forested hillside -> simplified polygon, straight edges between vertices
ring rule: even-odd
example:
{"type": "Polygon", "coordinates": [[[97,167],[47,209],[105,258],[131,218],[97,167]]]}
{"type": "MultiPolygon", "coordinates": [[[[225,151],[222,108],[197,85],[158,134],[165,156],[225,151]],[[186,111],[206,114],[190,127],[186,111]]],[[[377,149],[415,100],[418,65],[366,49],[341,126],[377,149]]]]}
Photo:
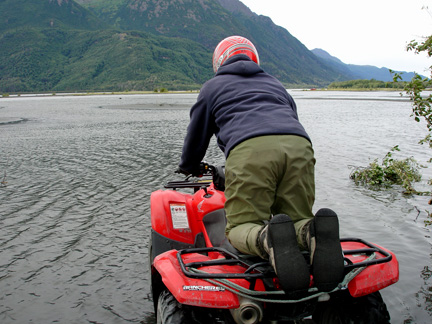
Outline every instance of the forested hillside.
{"type": "Polygon", "coordinates": [[[134,90],[150,90],[162,88],[175,89],[199,89],[200,85],[212,76],[211,67],[206,67],[212,56],[198,44],[187,40],[155,36],[141,32],[106,30],[95,31],[29,28],[20,28],[3,33],[0,38],[0,92],[70,91],[87,90],[129,91],[134,90]]]}
{"type": "Polygon", "coordinates": [[[286,83],[293,84],[324,85],[330,81],[351,79],[351,75],[341,73],[332,67],[324,63],[312,53],[298,40],[286,30],[274,24],[270,18],[255,14],[239,0],[173,0],[169,1],[149,0],[77,0],[106,22],[124,30],[141,30],[157,35],[186,38],[201,44],[211,53],[220,40],[231,35],[241,35],[250,39],[256,46],[259,52],[263,68],[286,83]]]}
{"type": "Polygon", "coordinates": [[[211,68],[208,64],[211,59],[211,53],[201,45],[185,38],[175,38],[152,35],[146,32],[115,29],[88,10],[72,0],[2,0],[0,6],[0,92],[70,91],[83,90],[150,90],[163,87],[171,89],[198,89],[203,82],[212,76],[211,68]]]}
{"type": "Polygon", "coordinates": [[[286,30],[274,24],[270,18],[254,14],[240,0],[0,0],[0,92],[77,91],[105,90],[109,91],[142,90],[151,90],[162,87],[171,90],[199,89],[204,82],[213,76],[211,64],[212,51],[219,41],[228,35],[239,34],[250,38],[258,48],[263,68],[277,77],[288,86],[325,86],[332,82],[352,79],[354,74],[331,64],[322,58],[315,55],[286,30]]]}

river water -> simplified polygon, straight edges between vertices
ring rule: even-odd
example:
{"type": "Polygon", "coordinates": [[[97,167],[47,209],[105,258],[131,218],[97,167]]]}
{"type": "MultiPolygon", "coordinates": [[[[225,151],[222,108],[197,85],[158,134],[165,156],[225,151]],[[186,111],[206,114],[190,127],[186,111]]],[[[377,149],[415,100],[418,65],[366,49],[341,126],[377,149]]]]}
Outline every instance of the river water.
{"type": "MultiPolygon", "coordinates": [[[[0,323],[154,323],[154,314],[150,296],[147,245],[150,229],[149,195],[167,181],[177,179],[173,173],[178,162],[188,120],[189,109],[197,94],[178,94],[12,97],[0,99],[0,240],[0,323]]],[[[416,143],[426,134],[426,126],[410,119],[411,103],[396,92],[329,92],[292,90],[292,94],[298,105],[299,116],[313,141],[316,157],[316,210],[322,207],[332,208],[339,214],[342,236],[360,237],[391,249],[397,256],[400,263],[400,282],[381,291],[394,323],[430,323],[432,319],[432,252],[430,228],[424,226],[428,199],[424,197],[403,197],[400,187],[384,192],[372,191],[357,186],[348,178],[353,166],[366,166],[376,158],[381,158],[396,144],[401,148],[396,158],[414,157],[423,164],[430,156],[430,150],[416,143]]],[[[205,160],[218,164],[223,164],[223,156],[213,140],[205,160]]],[[[430,167],[422,170],[424,178],[417,189],[427,189],[426,181],[432,174],[430,167]]]]}

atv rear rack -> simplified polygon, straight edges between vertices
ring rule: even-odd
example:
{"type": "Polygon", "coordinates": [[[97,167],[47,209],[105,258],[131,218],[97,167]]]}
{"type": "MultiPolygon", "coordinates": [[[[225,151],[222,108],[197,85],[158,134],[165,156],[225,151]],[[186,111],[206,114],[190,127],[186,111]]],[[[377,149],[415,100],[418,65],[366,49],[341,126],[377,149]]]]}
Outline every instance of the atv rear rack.
{"type": "Polygon", "coordinates": [[[348,264],[345,264],[345,271],[346,273],[350,271],[355,268],[363,267],[390,262],[392,259],[392,255],[388,252],[381,248],[371,243],[359,238],[343,238],[339,241],[344,242],[354,242],[361,243],[367,246],[368,248],[357,249],[351,250],[343,250],[344,258],[348,264]],[[363,254],[369,257],[374,253],[380,253],[383,257],[355,263],[353,263],[345,256],[350,255],[363,254]]]}
{"type": "MultiPolygon", "coordinates": [[[[217,247],[209,247],[207,248],[195,248],[179,250],[177,253],[177,258],[180,266],[185,276],[192,278],[207,279],[242,279],[251,280],[261,278],[268,278],[276,276],[269,266],[268,261],[254,263],[244,257],[230,252],[223,248],[217,247]],[[225,259],[218,259],[196,262],[184,263],[182,255],[194,253],[205,254],[212,252],[217,252],[223,255],[225,259]],[[215,266],[227,266],[230,265],[239,265],[246,269],[243,273],[219,273],[197,272],[199,268],[215,266]]],[[[358,238],[342,238],[340,242],[354,242],[364,244],[366,248],[347,250],[343,250],[345,265],[345,274],[356,268],[365,267],[388,262],[392,260],[392,255],[378,246],[358,238]],[[368,256],[366,260],[354,263],[347,257],[349,255],[355,256],[360,255],[368,256]],[[369,258],[375,253],[379,253],[383,257],[375,258],[369,258]]]]}
{"type": "Polygon", "coordinates": [[[209,247],[207,248],[195,248],[180,250],[177,254],[177,258],[180,266],[183,272],[186,276],[191,278],[212,279],[255,279],[269,277],[274,277],[274,272],[269,270],[269,262],[265,261],[256,263],[247,262],[245,258],[230,252],[223,248],[215,247],[209,247]],[[242,273],[201,273],[188,270],[188,268],[197,269],[202,267],[217,266],[227,266],[230,265],[239,265],[247,269],[242,273]],[[225,259],[216,259],[207,261],[193,262],[185,264],[181,256],[186,254],[197,253],[206,254],[211,252],[217,252],[225,256],[225,259]]]}

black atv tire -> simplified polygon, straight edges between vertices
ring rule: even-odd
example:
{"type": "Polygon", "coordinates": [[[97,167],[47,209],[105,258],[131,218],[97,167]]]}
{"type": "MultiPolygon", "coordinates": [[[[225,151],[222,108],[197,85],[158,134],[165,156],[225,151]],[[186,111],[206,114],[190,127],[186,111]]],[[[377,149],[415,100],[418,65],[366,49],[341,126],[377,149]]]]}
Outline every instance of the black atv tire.
{"type": "Polygon", "coordinates": [[[316,324],[367,324],[371,323],[378,324],[386,324],[390,323],[390,316],[386,306],[379,292],[375,292],[365,296],[354,298],[350,295],[348,291],[343,292],[343,293],[327,302],[319,303],[316,310],[313,315],[313,319],[316,324]]]}
{"type": "Polygon", "coordinates": [[[157,324],[200,324],[204,323],[209,324],[235,324],[229,311],[225,309],[220,309],[204,308],[184,305],[178,302],[172,294],[167,290],[163,290],[159,295],[156,315],[157,319],[157,324]]]}
{"type": "Polygon", "coordinates": [[[159,296],[157,310],[157,324],[174,324],[176,323],[181,324],[185,324],[190,323],[189,319],[182,304],[180,304],[168,290],[163,290],[159,296]]]}

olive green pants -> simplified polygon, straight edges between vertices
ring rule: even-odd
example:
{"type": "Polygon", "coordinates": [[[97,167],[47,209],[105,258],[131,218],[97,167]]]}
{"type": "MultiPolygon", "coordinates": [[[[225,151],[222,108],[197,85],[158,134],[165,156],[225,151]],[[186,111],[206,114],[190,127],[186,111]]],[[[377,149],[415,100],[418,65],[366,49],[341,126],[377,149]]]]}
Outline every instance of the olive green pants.
{"type": "Polygon", "coordinates": [[[312,207],[314,203],[315,195],[314,167],[315,163],[314,153],[311,143],[303,137],[292,135],[270,135],[253,138],[242,142],[231,151],[227,159],[225,169],[226,185],[225,194],[226,198],[225,209],[227,218],[226,235],[233,246],[243,253],[263,256],[257,244],[258,234],[266,222],[270,220],[271,215],[286,214],[293,220],[300,248],[305,249],[300,240],[301,229],[313,218],[312,207]]]}

